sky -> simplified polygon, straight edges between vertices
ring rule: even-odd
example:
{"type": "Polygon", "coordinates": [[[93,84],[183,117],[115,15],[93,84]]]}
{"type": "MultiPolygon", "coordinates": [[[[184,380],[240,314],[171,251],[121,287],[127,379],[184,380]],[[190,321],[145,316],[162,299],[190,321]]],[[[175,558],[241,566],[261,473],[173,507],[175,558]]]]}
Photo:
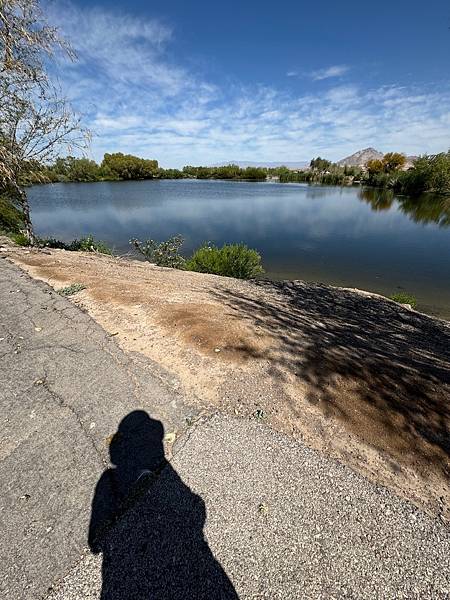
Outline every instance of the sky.
{"type": "Polygon", "coordinates": [[[247,0],[220,2],[169,0],[157,3],[143,0],[46,0],[45,9],[49,19],[72,44],[78,56],[75,63],[59,60],[56,71],[63,90],[93,134],[90,156],[99,161],[105,152],[124,152],[158,160],[161,166],[206,165],[231,161],[309,161],[314,155],[336,160],[370,145],[383,152],[400,151],[412,155],[445,151],[450,147],[450,5],[447,0],[380,0],[376,3],[328,0],[322,2],[247,0]]]}

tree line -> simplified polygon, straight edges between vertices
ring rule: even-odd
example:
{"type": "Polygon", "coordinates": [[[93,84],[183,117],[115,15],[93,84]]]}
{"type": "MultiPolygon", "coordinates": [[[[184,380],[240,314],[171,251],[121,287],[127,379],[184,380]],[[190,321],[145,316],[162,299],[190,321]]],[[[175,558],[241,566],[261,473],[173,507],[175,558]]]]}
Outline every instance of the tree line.
{"type": "Polygon", "coordinates": [[[41,183],[68,182],[85,182],[156,179],[179,179],[183,178],[237,180],[265,180],[268,173],[267,169],[251,167],[242,168],[237,165],[230,165],[214,167],[198,166],[185,166],[182,170],[173,168],[165,169],[159,167],[157,160],[145,159],[130,154],[116,153],[105,153],[100,165],[88,158],[68,156],[63,158],[59,157],[51,164],[43,165],[33,161],[23,167],[21,182],[25,185],[41,183]]]}
{"type": "Polygon", "coordinates": [[[187,165],[181,169],[164,169],[158,166],[158,160],[144,159],[130,154],[116,153],[106,153],[100,164],[87,158],[59,157],[50,165],[44,165],[31,161],[23,166],[20,183],[27,184],[58,182],[83,182],[154,179],[179,179],[183,178],[260,181],[270,177],[278,177],[281,183],[299,182],[328,185],[349,185],[357,183],[369,186],[391,189],[400,194],[416,195],[429,191],[444,194],[450,193],[450,152],[418,157],[409,169],[405,170],[406,159],[404,155],[396,152],[386,153],[383,158],[368,161],[364,167],[342,166],[320,157],[312,159],[308,169],[293,171],[284,166],[272,168],[252,167],[242,168],[234,164],[212,167],[187,165]]]}
{"type": "Polygon", "coordinates": [[[300,182],[330,185],[349,185],[357,183],[367,186],[390,189],[399,194],[414,196],[429,192],[445,195],[450,194],[450,149],[449,151],[432,155],[425,155],[418,157],[410,168],[406,169],[406,156],[397,152],[389,152],[381,159],[369,160],[364,167],[342,166],[320,157],[312,159],[308,170],[300,171],[291,171],[285,168],[279,168],[278,173],[281,182],[300,182]]]}

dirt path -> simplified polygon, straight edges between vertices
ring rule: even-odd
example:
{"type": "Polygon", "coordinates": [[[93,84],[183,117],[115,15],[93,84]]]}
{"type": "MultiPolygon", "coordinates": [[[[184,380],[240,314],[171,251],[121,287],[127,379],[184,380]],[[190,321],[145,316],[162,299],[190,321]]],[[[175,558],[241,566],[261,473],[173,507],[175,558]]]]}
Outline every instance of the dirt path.
{"type": "Polygon", "coordinates": [[[72,297],[128,351],[141,353],[170,370],[183,392],[196,407],[215,407],[235,415],[263,420],[274,428],[291,435],[345,463],[375,481],[385,484],[430,512],[450,519],[450,326],[446,323],[405,309],[376,295],[301,282],[255,283],[158,268],[148,264],[92,254],[53,251],[39,252],[8,248],[7,255],[28,272],[58,288],[73,283],[82,283],[86,289],[72,297]]]}

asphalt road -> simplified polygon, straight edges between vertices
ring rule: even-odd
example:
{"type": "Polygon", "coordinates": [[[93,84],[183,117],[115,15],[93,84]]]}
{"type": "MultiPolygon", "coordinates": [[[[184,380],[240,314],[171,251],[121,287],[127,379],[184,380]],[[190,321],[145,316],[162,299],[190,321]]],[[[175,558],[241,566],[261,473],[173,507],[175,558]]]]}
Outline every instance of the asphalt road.
{"type": "Polygon", "coordinates": [[[0,259],[0,404],[2,419],[0,454],[1,513],[0,558],[2,576],[0,595],[10,599],[90,600],[284,598],[421,598],[450,598],[450,532],[447,526],[341,465],[253,420],[234,419],[216,414],[192,424],[192,415],[172,381],[155,366],[125,354],[85,313],[41,283],[34,281],[6,261],[0,259]],[[165,459],[164,434],[180,431],[170,463],[165,459]]]}
{"type": "Polygon", "coordinates": [[[110,442],[121,420],[134,410],[143,408],[165,422],[168,433],[185,427],[186,418],[192,417],[192,411],[185,408],[174,386],[156,366],[125,355],[116,344],[90,317],[45,284],[35,281],[5,259],[0,259],[0,406],[1,421],[0,442],[0,563],[1,567],[0,598],[30,600],[43,596],[54,581],[63,576],[80,556],[86,546],[92,499],[97,483],[108,463],[110,442]]]}
{"type": "Polygon", "coordinates": [[[450,532],[440,521],[432,519],[383,488],[375,486],[337,462],[325,459],[318,453],[258,423],[216,415],[196,427],[179,447],[174,459],[135,506],[109,532],[101,542],[100,554],[86,556],[50,596],[52,600],[102,600],[175,599],[325,599],[342,598],[365,599],[442,599],[450,597],[450,532]]]}

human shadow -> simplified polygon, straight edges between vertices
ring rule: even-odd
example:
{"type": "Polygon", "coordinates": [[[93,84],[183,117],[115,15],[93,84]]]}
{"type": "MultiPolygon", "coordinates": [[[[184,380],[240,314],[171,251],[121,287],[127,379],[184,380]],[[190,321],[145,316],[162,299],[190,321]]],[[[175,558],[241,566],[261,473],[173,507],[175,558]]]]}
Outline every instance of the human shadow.
{"type": "Polygon", "coordinates": [[[144,411],[138,410],[130,413],[122,420],[110,444],[110,456],[113,467],[106,470],[97,484],[93,500],[88,540],[92,553],[103,553],[101,600],[216,599],[237,600],[238,596],[230,580],[210,549],[203,533],[206,517],[205,502],[185,484],[164,456],[163,442],[164,430],[161,422],[152,418],[144,411]]]}

